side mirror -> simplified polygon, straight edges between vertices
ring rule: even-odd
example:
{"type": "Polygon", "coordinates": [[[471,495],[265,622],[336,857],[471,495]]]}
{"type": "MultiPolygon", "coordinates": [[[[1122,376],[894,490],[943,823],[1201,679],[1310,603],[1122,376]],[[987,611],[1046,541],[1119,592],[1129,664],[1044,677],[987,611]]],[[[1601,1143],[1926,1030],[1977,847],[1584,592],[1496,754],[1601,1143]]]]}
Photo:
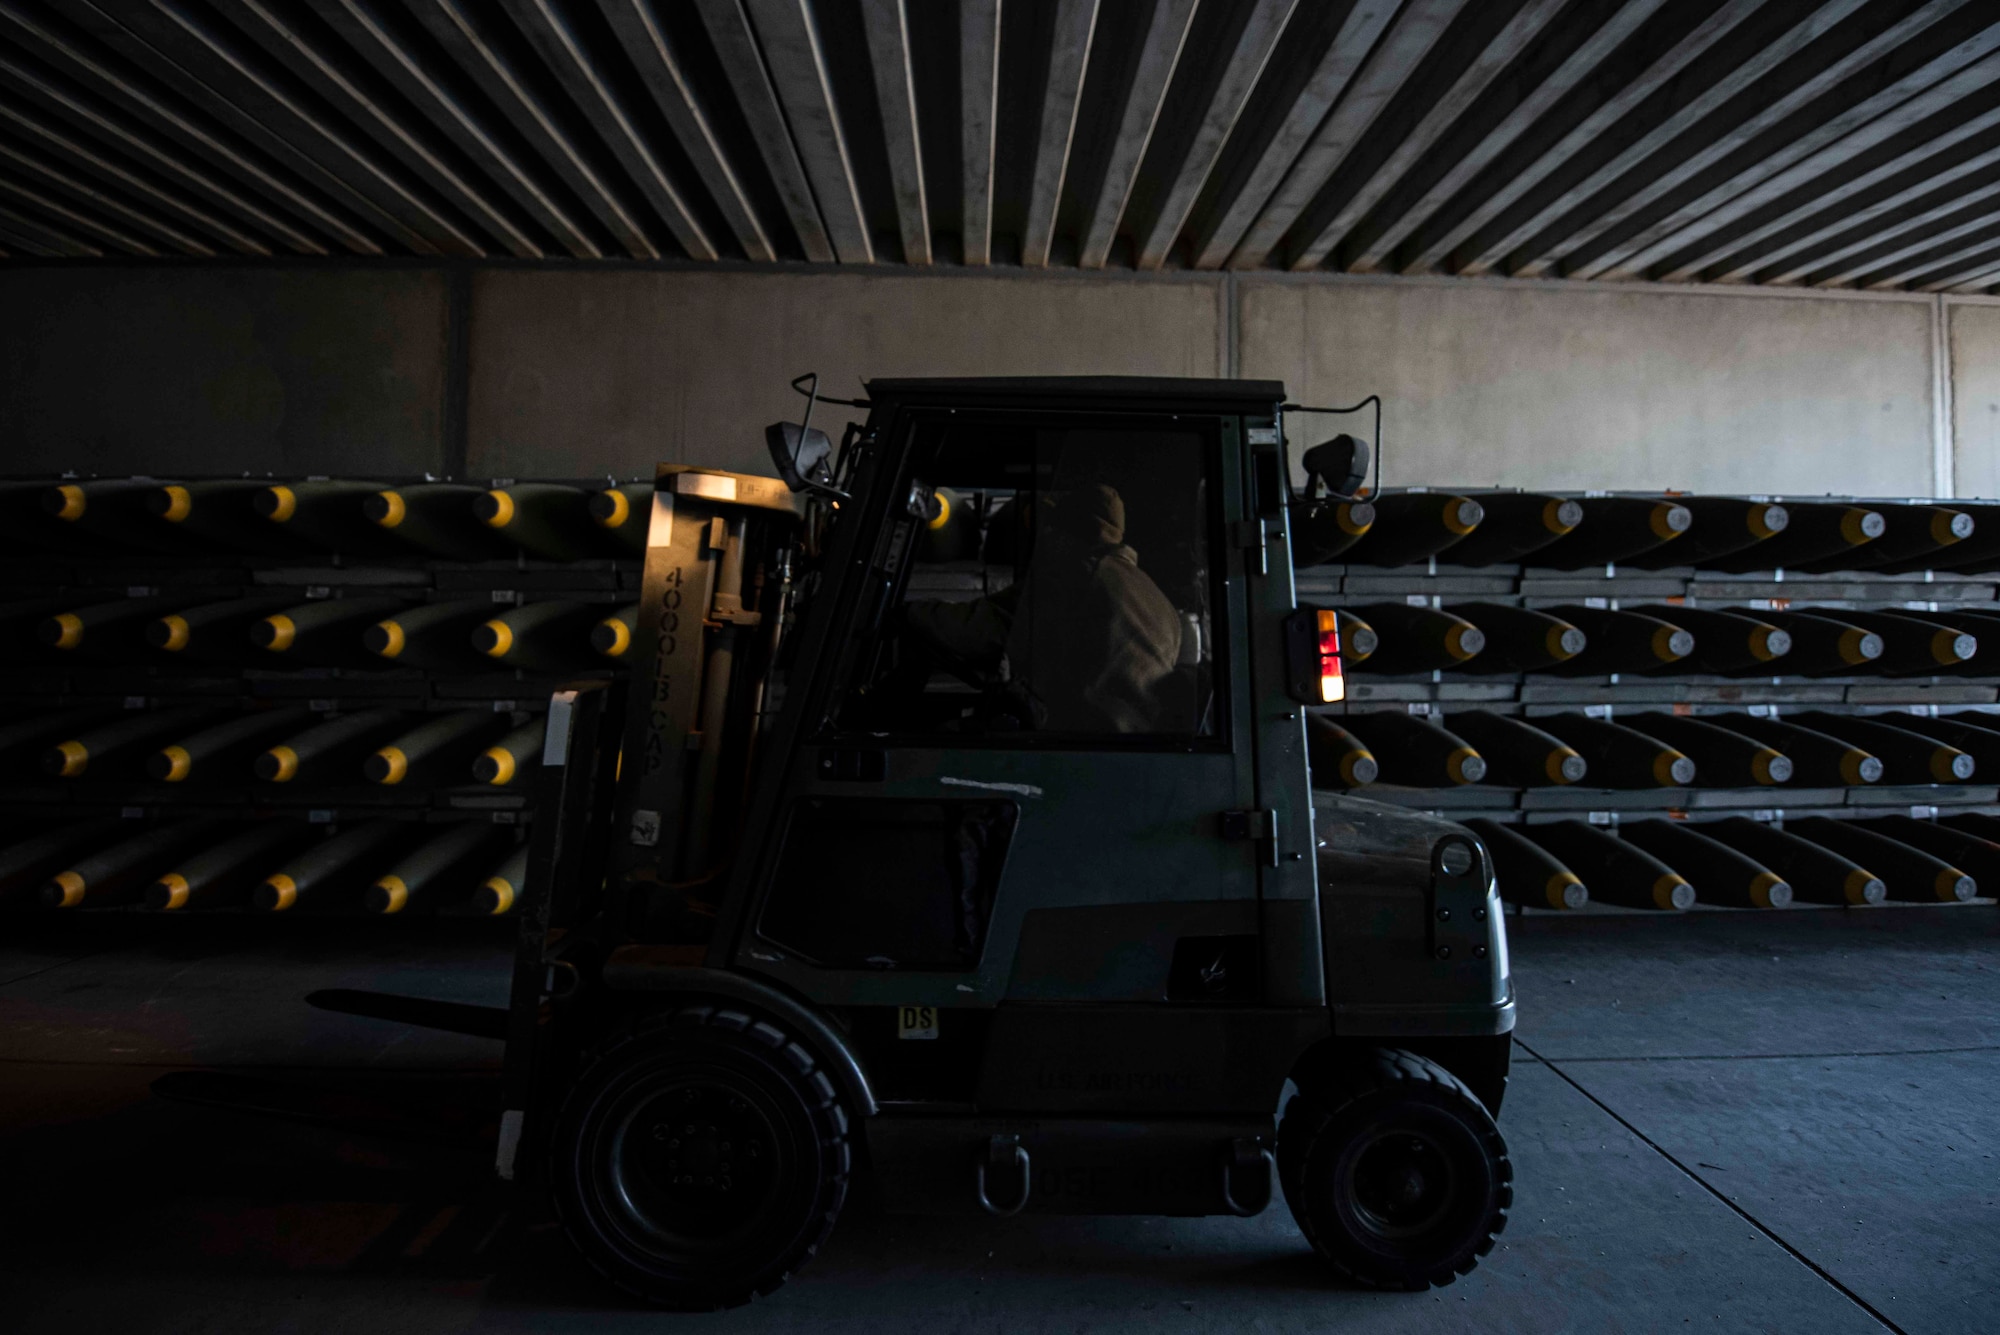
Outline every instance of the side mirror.
{"type": "Polygon", "coordinates": [[[790,422],[779,422],[767,426],[765,433],[768,450],[780,477],[793,493],[831,487],[832,473],[829,461],[833,451],[832,441],[823,430],[790,422]]]}
{"type": "Polygon", "coordinates": [[[1323,483],[1334,496],[1351,497],[1367,478],[1370,461],[1370,449],[1368,444],[1351,435],[1343,433],[1305,451],[1300,461],[1310,478],[1323,483]]]}

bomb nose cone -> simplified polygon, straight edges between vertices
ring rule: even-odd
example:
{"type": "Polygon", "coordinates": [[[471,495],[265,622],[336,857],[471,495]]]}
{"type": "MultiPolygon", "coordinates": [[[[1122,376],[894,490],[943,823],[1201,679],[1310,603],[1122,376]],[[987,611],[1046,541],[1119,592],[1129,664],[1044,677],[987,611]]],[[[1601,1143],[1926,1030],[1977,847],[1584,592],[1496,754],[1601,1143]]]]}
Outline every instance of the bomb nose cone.
{"type": "Polygon", "coordinates": [[[1573,657],[1583,652],[1587,645],[1587,637],[1582,630],[1572,627],[1561,632],[1558,641],[1559,650],[1566,657],[1573,657]]]}
{"type": "Polygon", "coordinates": [[[1667,642],[1668,651],[1675,659],[1687,657],[1693,653],[1695,645],[1695,639],[1692,633],[1683,629],[1676,629],[1669,636],[1667,642]]]}
{"type": "Polygon", "coordinates": [[[1963,781],[1971,778],[1975,769],[1975,762],[1973,756],[1962,753],[1953,757],[1951,763],[1951,773],[1954,778],[1963,781]]]}
{"type": "Polygon", "coordinates": [[[1571,753],[1562,757],[1559,767],[1560,781],[1566,784],[1574,784],[1582,781],[1588,771],[1588,764],[1580,754],[1571,753]]]}
{"type": "Polygon", "coordinates": [[[1763,760],[1763,767],[1770,783],[1779,784],[1789,782],[1794,775],[1794,763],[1790,758],[1775,753],[1763,760]]]}
{"type": "Polygon", "coordinates": [[[1678,786],[1688,786],[1694,782],[1696,771],[1695,761],[1685,756],[1680,756],[1673,760],[1669,768],[1669,772],[1673,783],[1678,786]]]}
{"type": "Polygon", "coordinates": [[[1868,632],[1861,636],[1856,649],[1862,660],[1873,660],[1881,657],[1886,646],[1880,634],[1868,632]]]}
{"type": "Polygon", "coordinates": [[[1751,891],[1752,901],[1771,908],[1785,908],[1791,906],[1795,897],[1792,887],[1786,882],[1767,872],[1759,876],[1751,891]]]}

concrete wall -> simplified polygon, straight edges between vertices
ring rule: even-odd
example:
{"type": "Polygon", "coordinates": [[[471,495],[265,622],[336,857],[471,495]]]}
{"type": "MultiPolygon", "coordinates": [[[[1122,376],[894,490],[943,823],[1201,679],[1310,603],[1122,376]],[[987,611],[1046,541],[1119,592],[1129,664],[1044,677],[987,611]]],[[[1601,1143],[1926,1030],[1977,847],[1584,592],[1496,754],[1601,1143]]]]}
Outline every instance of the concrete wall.
{"type": "MultiPolygon", "coordinates": [[[[816,369],[824,393],[846,398],[859,395],[862,378],[967,374],[1110,374],[1212,376],[1223,374],[1221,282],[947,276],[638,272],[491,272],[474,279],[468,468],[474,473],[505,476],[649,473],[655,462],[704,462],[745,471],[770,472],[761,431],[771,421],[797,418],[805,403],[786,386],[793,377],[816,369]]],[[[814,420],[838,426],[853,410],[829,406],[814,420]]]]}
{"type": "Polygon", "coordinates": [[[464,465],[470,476],[641,474],[662,459],[762,469],[761,426],[801,408],[785,381],[816,368],[828,393],[853,395],[862,375],[1094,373],[1278,376],[1302,402],[1343,402],[1377,391],[1384,396],[1387,482],[1928,495],[1941,418],[1956,428],[1960,494],[2000,494],[2000,305],[1949,304],[1950,376],[1937,376],[1934,301],[1735,294],[1613,286],[1172,275],[1164,277],[883,272],[476,269],[457,376],[449,358],[447,279],[436,269],[20,268],[0,269],[0,471],[407,473],[448,469],[456,458],[452,385],[463,387],[464,465]],[[1953,412],[1938,412],[1939,385],[1951,388],[1953,412]]]}
{"type": "Polygon", "coordinates": [[[1445,482],[1560,488],[1645,488],[1792,493],[1927,494],[1932,490],[1933,387],[1929,303],[1557,288],[1539,285],[1244,283],[1241,304],[1241,357],[1245,373],[1283,378],[1297,401],[1347,403],[1373,392],[1384,398],[1384,482],[1389,485],[1445,482]]]}
{"type": "Polygon", "coordinates": [[[1951,354],[1954,464],[1959,496],[2000,497],[2000,304],[1954,302],[1947,306],[1951,354]]]}
{"type": "Polygon", "coordinates": [[[445,279],[439,272],[413,270],[327,271],[86,268],[0,270],[0,473],[79,471],[159,473],[421,472],[440,468],[446,357],[445,279]]]}

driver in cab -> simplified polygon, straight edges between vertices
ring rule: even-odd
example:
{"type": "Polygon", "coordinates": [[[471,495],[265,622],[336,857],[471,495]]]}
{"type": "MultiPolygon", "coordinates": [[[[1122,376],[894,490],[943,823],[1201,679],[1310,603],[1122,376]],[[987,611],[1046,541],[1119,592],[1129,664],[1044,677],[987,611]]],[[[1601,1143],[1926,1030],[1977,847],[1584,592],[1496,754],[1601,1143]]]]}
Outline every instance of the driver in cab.
{"type": "Polygon", "coordinates": [[[1136,552],[1124,543],[1126,509],[1117,489],[1093,483],[1039,496],[1028,517],[1029,531],[1023,535],[1031,555],[1024,576],[999,593],[966,602],[913,600],[904,607],[908,634],[942,654],[987,671],[1004,672],[1012,690],[1024,697],[1038,729],[1079,734],[1142,733],[1160,730],[1162,686],[1175,670],[1182,631],[1177,609],[1139,565],[1136,552]]]}

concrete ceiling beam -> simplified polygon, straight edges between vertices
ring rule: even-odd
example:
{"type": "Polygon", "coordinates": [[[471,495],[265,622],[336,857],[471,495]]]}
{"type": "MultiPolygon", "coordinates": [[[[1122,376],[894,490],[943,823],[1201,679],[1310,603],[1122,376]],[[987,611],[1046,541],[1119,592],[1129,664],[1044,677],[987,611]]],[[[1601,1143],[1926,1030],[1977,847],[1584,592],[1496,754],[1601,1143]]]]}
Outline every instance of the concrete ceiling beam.
{"type": "Polygon", "coordinates": [[[1593,76],[1610,55],[1666,4],[1668,0],[1631,0],[1608,17],[1561,65],[1517,102],[1511,111],[1470,151],[1457,161],[1356,255],[1349,268],[1368,273],[1390,267],[1394,251],[1419,227],[1432,218],[1567,96],[1593,76]]]}
{"type": "Polygon", "coordinates": [[[2000,237],[2000,221],[1989,216],[1983,224],[1962,230],[1958,236],[1929,238],[1925,244],[1914,248],[1898,259],[1878,261],[1855,279],[1852,285],[1866,290],[1893,290],[1909,287],[1946,286],[1962,279],[1962,267],[1968,259],[1976,259],[1992,248],[2000,237]]]}
{"type": "Polygon", "coordinates": [[[0,176],[0,198],[11,200],[18,207],[26,207],[42,217],[57,220],[114,248],[142,257],[157,258],[161,253],[150,244],[90,215],[79,208],[67,205],[8,177],[0,176]]]}
{"type": "Polygon", "coordinates": [[[585,50],[568,17],[549,0],[500,0],[502,6],[592,129],[616,159],[627,176],[688,256],[697,260],[717,260],[719,252],[691,208],[680,184],[674,181],[597,61],[585,50]]]}
{"type": "Polygon", "coordinates": [[[1443,136],[1521,54],[1540,38],[1569,0],[1528,0],[1495,37],[1488,42],[1371,174],[1318,225],[1292,256],[1288,265],[1294,272],[1319,268],[1355,226],[1383,200],[1400,180],[1436,148],[1443,136]]]}
{"type": "MultiPolygon", "coordinates": [[[[0,30],[62,77],[73,81],[86,97],[130,117],[149,132],[165,137],[261,195],[277,209],[289,211],[294,225],[315,228],[325,238],[357,254],[378,255],[384,252],[379,239],[283,172],[274,170],[249,145],[227,139],[228,114],[213,126],[171,104],[115,66],[89,42],[50,24],[17,4],[0,0],[0,30]]],[[[141,48],[143,55],[159,64],[162,84],[186,94],[175,82],[192,83],[181,71],[141,48]]],[[[112,123],[113,118],[102,110],[80,113],[92,128],[112,123]]],[[[64,89],[62,105],[84,107],[74,94],[64,89]]],[[[325,253],[317,237],[307,253],[325,253]]],[[[134,138],[129,131],[117,137],[123,142],[134,138]]]]}
{"type": "Polygon", "coordinates": [[[884,142],[905,264],[929,264],[932,260],[931,237],[906,4],[906,0],[859,0],[883,128],[884,142]]]}
{"type": "MultiPolygon", "coordinates": [[[[1942,136],[1830,190],[1815,193],[1795,207],[1748,232],[1711,246],[1698,260],[1677,261],[1674,268],[1702,281],[1742,282],[1787,260],[1795,267],[1816,267],[1834,257],[1822,243],[1862,227],[1873,241],[1885,240],[1918,223],[1906,210],[1937,191],[2000,164],[2000,147],[1983,151],[1943,169],[1928,170],[1930,163],[1947,149],[1985,131],[2000,129],[2000,108],[1962,124],[1942,136]],[[1852,202],[1874,188],[1888,191],[1856,208],[1852,202]],[[1802,252],[1815,256],[1810,262],[1793,259],[1802,252]],[[1899,177],[1908,178],[1900,189],[1895,187],[1899,177]]],[[[1938,208],[1950,212],[1951,203],[1938,208]]]]}
{"type": "Polygon", "coordinates": [[[1204,184],[1216,167],[1226,143],[1270,59],[1298,0],[1254,0],[1242,29],[1156,213],[1143,236],[1135,238],[1135,267],[1151,271],[1162,267],[1180,235],[1204,184]]]}
{"type": "Polygon", "coordinates": [[[1332,107],[1339,101],[1398,10],[1393,0],[1356,0],[1342,20],[1342,25],[1246,176],[1223,205],[1192,239],[1193,267],[1212,271],[1232,262],[1232,255],[1332,107]]]}
{"type": "Polygon", "coordinates": [[[465,177],[433,148],[419,128],[397,117],[357,81],[356,75],[366,76],[366,65],[357,68],[352,60],[337,59],[333,45],[310,40],[266,0],[209,0],[210,5],[310,92],[336,109],[414,176],[517,258],[543,258],[543,247],[523,230],[517,219],[490,199],[481,184],[465,177]]]}
{"type": "Polygon", "coordinates": [[[996,147],[1000,0],[961,0],[959,15],[960,124],[963,263],[974,267],[990,263],[993,183],[996,147]]]}
{"type": "Polygon", "coordinates": [[[77,258],[101,258],[105,252],[95,246],[0,203],[0,231],[24,249],[46,257],[77,258]]]}
{"type": "MultiPolygon", "coordinates": [[[[533,219],[562,249],[575,258],[602,259],[603,251],[588,231],[570,216],[568,208],[543,187],[540,175],[503,145],[483,116],[452,89],[385,23],[381,10],[370,0],[328,0],[318,8],[319,17],[386,82],[421,114],[433,130],[443,135],[527,216],[533,219]]],[[[537,254],[540,244],[521,238],[537,254]]],[[[386,117],[386,112],[372,110],[372,114],[386,117]]],[[[519,242],[509,244],[519,254],[519,242]]]]}
{"type": "Polygon", "coordinates": [[[500,21],[491,7],[471,0],[403,0],[407,9],[496,107],[501,114],[632,259],[657,259],[661,253],[634,210],[563,123],[563,117],[532,87],[527,74],[515,65],[482,27],[482,21],[500,21]]]}
{"type": "Polygon", "coordinates": [[[652,0],[598,0],[598,7],[746,257],[765,262],[776,260],[776,252],[743,185],[683,69],[683,61],[661,26],[652,0]]]}
{"type": "MultiPolygon", "coordinates": [[[[1954,106],[1987,85],[2000,70],[2000,59],[1967,54],[2000,50],[2000,25],[1863,101],[1709,191],[1602,256],[1591,267],[1597,277],[1628,277],[1645,274],[1667,281],[1687,281],[1701,266],[1684,260],[1692,245],[1799,190],[1812,189],[1820,199],[1839,195],[1852,182],[1838,181],[1854,159],[1954,106]],[[1652,273],[1670,262],[1674,273],[1652,273]]],[[[1931,142],[1940,149],[1955,140],[1950,132],[1931,142]]],[[[1703,257],[1716,258],[1725,248],[1716,244],[1703,257]]]]}
{"type": "Polygon", "coordinates": [[[762,57],[811,188],[835,257],[842,263],[871,264],[876,258],[826,59],[810,0],[744,0],[762,57]]]}
{"type": "Polygon", "coordinates": [[[1994,222],[1993,202],[2000,201],[2000,180],[1995,180],[1974,191],[1950,193],[1950,197],[1886,230],[1869,227],[1866,223],[1834,250],[1797,260],[1791,267],[1759,279],[1770,284],[1802,284],[1827,287],[1846,286],[1903,259],[1983,229],[1994,222]]]}
{"type": "Polygon", "coordinates": [[[1983,264],[1978,265],[1974,276],[1949,288],[1939,289],[1943,292],[1962,295],[1991,294],[1995,289],[1996,283],[2000,283],[2000,249],[1996,249],[1983,264]]]}
{"type": "Polygon", "coordinates": [[[785,120],[785,115],[758,48],[756,35],[739,0],[696,0],[697,9],[763,162],[806,259],[816,263],[833,262],[835,254],[803,163],[785,120]]]}
{"type": "MultiPolygon", "coordinates": [[[[206,232],[209,237],[241,253],[261,257],[271,257],[273,249],[260,238],[133,171],[91,145],[10,100],[0,98],[0,120],[12,125],[17,133],[62,157],[66,164],[78,168],[150,202],[154,206],[206,232]]],[[[6,62],[0,58],[0,83],[4,83],[6,62]]]]}
{"type": "MultiPolygon", "coordinates": [[[[1420,224],[1409,248],[1415,252],[1401,260],[1397,267],[1405,273],[1472,265],[1481,250],[1479,239],[1484,229],[1652,97],[1763,6],[1766,0],[1727,0],[1715,12],[1660,55],[1638,77],[1627,82],[1508,180],[1494,182],[1488,194],[1473,203],[1466,215],[1442,230],[1420,224]],[[1471,254],[1458,253],[1470,244],[1471,254]]],[[[1504,251],[1506,243],[1524,233],[1518,228],[1492,249],[1504,251]]],[[[1551,215],[1545,210],[1536,215],[1536,221],[1551,215]]]]}
{"type": "Polygon", "coordinates": [[[1908,286],[1916,290],[1935,292],[1982,288],[1992,284],[1995,272],[2000,270],[2000,233],[1989,233],[1980,244],[1959,249],[1940,259],[1922,273],[1909,281],[1908,286]]]}
{"type": "Polygon", "coordinates": [[[1156,128],[1196,10],[1197,0],[1158,0],[1153,8],[1132,82],[1126,93],[1120,122],[1100,189],[1086,216],[1079,258],[1080,267],[1096,269],[1105,265],[1124,215],[1138,171],[1156,128]]]}
{"type": "MultiPolygon", "coordinates": [[[[1764,46],[1674,111],[1607,162],[1553,195],[1530,215],[1507,226],[1503,233],[1490,228],[1455,245],[1456,274],[1481,275],[1516,264],[1523,271],[1597,216],[1573,216],[1649,158],[1863,6],[1867,0],[1831,0],[1806,14],[1777,40],[1764,46]]],[[[1734,19],[1727,30],[1713,33],[1712,46],[1749,15],[1731,8],[1711,18],[1711,25],[1726,12],[1734,19]]]]}
{"type": "Polygon", "coordinates": [[[219,252],[208,242],[172,226],[154,215],[142,211],[107,191],[0,137],[0,164],[34,178],[42,185],[106,215],[114,216],[136,231],[151,235],[154,239],[183,254],[212,258],[219,252]]]}
{"type": "Polygon", "coordinates": [[[98,16],[90,31],[119,53],[168,84],[253,144],[359,211],[401,245],[420,254],[484,257],[487,248],[418,183],[386,163],[294,86],[287,86],[255,48],[207,15],[170,0],[140,0],[116,6],[91,0],[78,13],[98,16]]]}
{"type": "Polygon", "coordinates": [[[1740,191],[1774,173],[1941,76],[1934,73],[1913,84],[1910,79],[1897,81],[1898,93],[1885,104],[1881,96],[1867,99],[1874,110],[1859,120],[1847,114],[1834,117],[1719,185],[1690,198],[1704,172],[1717,168],[1759,136],[1784,125],[1843,84],[1970,1],[1932,0],[1819,70],[1782,95],[1723,132],[1713,134],[1701,148],[1675,164],[1655,168],[1641,184],[1556,243],[1541,247],[1542,255],[1516,272],[1531,276],[1558,270],[1567,277],[1601,276],[1619,269],[1620,263],[1674,231],[1680,230],[1740,191]],[[1666,217],[1650,223],[1643,221],[1655,206],[1670,208],[1666,217]],[[1842,128],[1829,130],[1836,120],[1842,128]]]}
{"type": "Polygon", "coordinates": [[[1098,0],[1057,0],[1030,182],[1022,245],[1022,264],[1029,267],[1046,267],[1052,245],[1056,216],[1068,169],[1071,147],[1098,14],[1098,0]]]}
{"type": "Polygon", "coordinates": [[[1228,262],[1231,268],[1262,268],[1287,232],[1311,204],[1383,110],[1465,6],[1468,0],[1411,0],[1398,11],[1393,23],[1373,46],[1329,114],[1322,121],[1235,246],[1228,262]]]}
{"type": "Polygon", "coordinates": [[[93,170],[131,174],[108,153],[122,153],[128,160],[151,169],[167,181],[263,233],[262,239],[243,232],[240,244],[232,238],[239,230],[232,224],[217,222],[218,235],[252,254],[270,254],[265,238],[274,238],[297,253],[328,254],[325,244],[293,223],[257,203],[173,150],[170,142],[136,125],[112,104],[75,92],[0,54],[0,85],[68,128],[60,131],[51,123],[38,121],[30,133],[65,143],[78,162],[93,170]],[[79,134],[92,136],[102,151],[74,136],[79,134]]]}

